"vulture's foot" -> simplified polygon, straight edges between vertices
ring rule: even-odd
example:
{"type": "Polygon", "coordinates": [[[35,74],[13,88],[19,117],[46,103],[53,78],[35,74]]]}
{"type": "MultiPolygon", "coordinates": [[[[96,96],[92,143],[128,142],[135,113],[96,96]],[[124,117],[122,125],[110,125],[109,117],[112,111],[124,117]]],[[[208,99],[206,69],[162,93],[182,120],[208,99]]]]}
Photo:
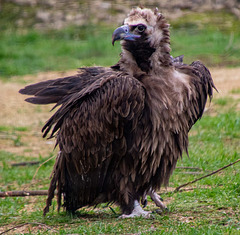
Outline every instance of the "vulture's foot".
{"type": "Polygon", "coordinates": [[[127,214],[123,214],[119,217],[120,219],[131,218],[138,217],[149,218],[151,217],[151,213],[153,212],[148,211],[144,211],[137,200],[135,200],[134,203],[134,208],[131,214],[125,215],[127,214]]]}
{"type": "Polygon", "coordinates": [[[149,195],[154,202],[155,202],[156,206],[160,207],[162,210],[162,211],[166,211],[167,209],[167,208],[162,201],[163,200],[155,191],[151,191],[149,194],[149,195]]]}
{"type": "Polygon", "coordinates": [[[160,207],[162,211],[166,211],[167,209],[167,208],[162,201],[164,200],[153,190],[149,190],[147,194],[144,195],[141,201],[142,204],[144,208],[145,207],[147,206],[147,195],[149,195],[156,205],[156,206],[160,207]]]}

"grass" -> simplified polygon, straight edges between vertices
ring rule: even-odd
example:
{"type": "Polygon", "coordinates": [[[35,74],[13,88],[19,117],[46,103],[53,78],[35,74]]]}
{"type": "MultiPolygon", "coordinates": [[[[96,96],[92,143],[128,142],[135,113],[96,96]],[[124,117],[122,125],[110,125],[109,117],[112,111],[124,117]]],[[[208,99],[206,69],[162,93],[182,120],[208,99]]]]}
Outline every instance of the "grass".
{"type": "MultiPolygon", "coordinates": [[[[0,213],[1,217],[0,224],[5,229],[26,223],[32,223],[24,226],[26,232],[30,234],[35,233],[54,233],[67,234],[71,233],[86,234],[124,234],[129,233],[160,234],[240,234],[240,225],[239,221],[240,209],[240,170],[238,163],[215,175],[206,178],[190,186],[189,190],[176,193],[165,192],[161,195],[168,204],[169,212],[162,214],[155,213],[153,219],[144,219],[140,218],[124,220],[116,219],[120,214],[119,208],[113,204],[114,213],[105,205],[101,205],[96,208],[83,208],[74,215],[69,215],[64,212],[56,213],[56,202],[55,200],[49,214],[44,218],[41,213],[45,203],[45,197],[26,197],[4,198],[0,200],[0,213]]],[[[240,116],[237,107],[239,101],[226,97],[217,99],[214,99],[212,104],[201,120],[192,128],[190,134],[189,159],[186,155],[178,162],[178,166],[196,167],[200,170],[182,169],[176,169],[173,174],[169,185],[170,189],[192,180],[222,167],[239,158],[240,148],[239,142],[240,116]]],[[[43,162],[52,155],[43,157],[39,156],[39,159],[9,153],[4,151],[0,151],[0,159],[2,163],[0,167],[0,191],[27,189],[48,189],[49,177],[54,163],[53,159],[42,166],[33,182],[32,178],[38,166],[16,167],[11,166],[10,162],[37,160],[43,162]]],[[[1,132],[14,133],[20,136],[26,134],[30,127],[21,128],[8,126],[0,128],[1,132]]],[[[150,199],[146,210],[156,210],[150,199]]]]}
{"type": "MultiPolygon", "coordinates": [[[[68,69],[76,69],[83,66],[99,65],[106,66],[115,64],[118,60],[120,51],[120,47],[118,42],[114,47],[111,44],[111,37],[113,30],[118,26],[96,25],[92,25],[77,27],[71,26],[62,30],[37,31],[28,29],[16,29],[8,23],[8,27],[4,29],[4,19],[7,20],[6,15],[0,24],[3,29],[0,35],[0,77],[6,81],[12,76],[18,75],[33,74],[42,71],[48,71],[57,70],[64,71],[68,69]]],[[[171,22],[171,36],[172,54],[176,56],[184,53],[187,63],[191,63],[193,60],[200,59],[204,61],[208,66],[224,65],[233,66],[239,66],[240,48],[240,35],[239,31],[240,23],[233,15],[224,12],[212,13],[200,13],[191,14],[171,22]]]]}
{"type": "Polygon", "coordinates": [[[223,65],[234,66],[239,66],[238,57],[239,59],[240,37],[239,29],[240,22],[233,16],[225,12],[219,12],[217,13],[209,12],[203,13],[192,13],[171,22],[172,27],[172,46],[174,55],[181,54],[187,55],[186,63],[190,63],[197,58],[202,60],[209,66],[223,65]]]}
{"type": "Polygon", "coordinates": [[[15,75],[22,75],[36,73],[42,71],[48,71],[57,70],[64,71],[68,69],[76,69],[83,66],[89,66],[95,64],[100,64],[103,66],[117,62],[117,58],[119,53],[119,48],[111,46],[111,34],[109,28],[105,29],[103,27],[99,30],[94,26],[89,26],[89,28],[69,28],[62,31],[54,31],[41,33],[31,30],[23,33],[8,31],[0,35],[0,76],[6,79],[15,75]]]}

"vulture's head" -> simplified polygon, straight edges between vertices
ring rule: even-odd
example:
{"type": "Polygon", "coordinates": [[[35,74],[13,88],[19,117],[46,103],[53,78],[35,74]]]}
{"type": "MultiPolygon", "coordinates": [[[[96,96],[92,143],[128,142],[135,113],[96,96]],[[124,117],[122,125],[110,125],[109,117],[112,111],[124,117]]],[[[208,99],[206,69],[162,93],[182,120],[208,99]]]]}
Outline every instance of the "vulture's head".
{"type": "Polygon", "coordinates": [[[122,49],[122,55],[125,59],[130,61],[129,56],[133,60],[142,71],[149,72],[153,67],[166,66],[171,66],[170,51],[170,40],[169,25],[161,13],[159,13],[157,9],[154,11],[146,8],[142,9],[140,8],[132,9],[128,17],[124,20],[124,24],[113,32],[112,39],[112,43],[119,40],[121,41],[122,49]]]}

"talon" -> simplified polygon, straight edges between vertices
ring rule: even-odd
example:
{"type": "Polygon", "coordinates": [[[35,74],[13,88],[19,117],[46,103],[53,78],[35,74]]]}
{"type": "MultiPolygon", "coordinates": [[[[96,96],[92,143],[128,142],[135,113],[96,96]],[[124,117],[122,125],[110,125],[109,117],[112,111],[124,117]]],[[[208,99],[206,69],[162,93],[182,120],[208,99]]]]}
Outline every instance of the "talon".
{"type": "Polygon", "coordinates": [[[148,203],[147,199],[143,200],[145,201],[142,201],[143,208],[145,208],[146,207],[148,203]]]}
{"type": "Polygon", "coordinates": [[[148,202],[147,199],[147,195],[148,194],[144,193],[141,200],[141,203],[143,206],[144,209],[146,207],[148,202]]]}
{"type": "Polygon", "coordinates": [[[164,212],[169,212],[169,209],[166,207],[164,210],[164,212]]]}

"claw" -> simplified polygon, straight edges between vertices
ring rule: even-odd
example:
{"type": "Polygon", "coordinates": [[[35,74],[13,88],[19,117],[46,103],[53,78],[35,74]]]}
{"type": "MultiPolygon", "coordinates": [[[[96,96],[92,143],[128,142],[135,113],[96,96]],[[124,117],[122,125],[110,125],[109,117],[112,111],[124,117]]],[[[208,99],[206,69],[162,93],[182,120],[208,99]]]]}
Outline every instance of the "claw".
{"type": "Polygon", "coordinates": [[[146,207],[148,203],[147,198],[143,201],[142,199],[142,203],[144,209],[146,207]]]}
{"type": "Polygon", "coordinates": [[[144,193],[141,200],[141,203],[143,206],[144,209],[146,207],[148,202],[147,199],[147,195],[148,194],[144,193]]]}

